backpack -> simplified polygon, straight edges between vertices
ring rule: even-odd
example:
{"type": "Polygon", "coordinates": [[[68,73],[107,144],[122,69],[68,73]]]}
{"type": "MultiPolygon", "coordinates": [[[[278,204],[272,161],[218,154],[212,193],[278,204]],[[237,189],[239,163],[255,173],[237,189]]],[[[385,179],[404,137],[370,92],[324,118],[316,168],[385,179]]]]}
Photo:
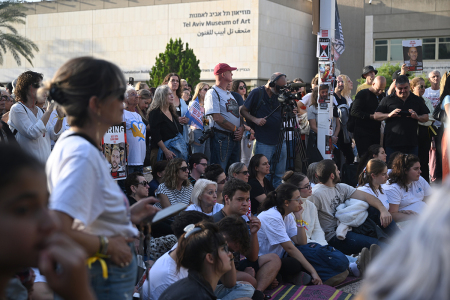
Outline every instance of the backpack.
{"type": "Polygon", "coordinates": [[[356,127],[356,122],[355,117],[353,117],[351,113],[352,109],[352,107],[353,103],[351,103],[349,110],[347,125],[347,131],[351,133],[354,133],[355,125],[356,127]]]}

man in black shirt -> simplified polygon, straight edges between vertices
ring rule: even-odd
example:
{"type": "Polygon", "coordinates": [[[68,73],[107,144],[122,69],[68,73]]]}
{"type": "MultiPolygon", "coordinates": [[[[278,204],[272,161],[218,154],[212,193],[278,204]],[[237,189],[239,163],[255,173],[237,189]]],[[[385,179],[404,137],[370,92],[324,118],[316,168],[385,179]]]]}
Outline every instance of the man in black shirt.
{"type": "Polygon", "coordinates": [[[362,157],[371,145],[380,144],[380,130],[381,122],[374,119],[374,115],[379,103],[379,96],[383,93],[386,86],[386,79],[382,76],[377,76],[374,80],[371,87],[358,92],[352,105],[351,115],[355,118],[355,125],[353,139],[354,137],[359,157],[362,157]]]}
{"type": "Polygon", "coordinates": [[[395,151],[399,151],[405,154],[413,154],[418,155],[418,122],[427,122],[429,111],[423,100],[419,97],[410,92],[410,86],[408,77],[402,75],[397,78],[395,86],[395,94],[385,97],[380,103],[374,115],[375,120],[380,121],[386,120],[385,135],[385,150],[388,157],[395,151]]]}

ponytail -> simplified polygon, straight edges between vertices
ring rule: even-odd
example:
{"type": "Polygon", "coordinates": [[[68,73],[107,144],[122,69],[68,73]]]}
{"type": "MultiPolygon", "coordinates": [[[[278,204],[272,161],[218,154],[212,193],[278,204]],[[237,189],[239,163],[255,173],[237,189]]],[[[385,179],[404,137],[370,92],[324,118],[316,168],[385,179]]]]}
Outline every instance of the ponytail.
{"type": "Polygon", "coordinates": [[[267,195],[265,200],[260,205],[258,213],[265,211],[275,206],[279,212],[280,212],[283,216],[285,212],[284,207],[284,201],[291,199],[294,192],[298,190],[298,187],[289,183],[282,183],[276,190],[271,192],[267,195]]]}

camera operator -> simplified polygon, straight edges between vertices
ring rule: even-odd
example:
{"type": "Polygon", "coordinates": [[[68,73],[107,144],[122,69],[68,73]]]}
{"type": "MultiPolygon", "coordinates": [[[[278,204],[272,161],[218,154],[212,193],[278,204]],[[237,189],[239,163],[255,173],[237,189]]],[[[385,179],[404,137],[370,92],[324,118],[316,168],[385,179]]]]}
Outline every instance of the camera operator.
{"type": "MultiPolygon", "coordinates": [[[[256,89],[252,90],[241,109],[241,114],[246,120],[254,123],[255,136],[256,140],[254,148],[254,154],[261,154],[269,159],[271,167],[271,173],[273,174],[272,183],[275,188],[281,184],[281,179],[285,172],[287,155],[286,144],[282,141],[281,152],[277,163],[275,169],[273,169],[274,163],[274,154],[276,154],[277,145],[280,141],[280,129],[282,125],[281,107],[277,109],[280,105],[278,98],[281,89],[287,84],[286,75],[278,72],[273,74],[267,84],[256,89]]],[[[293,111],[297,113],[296,106],[293,111]]]]}
{"type": "Polygon", "coordinates": [[[404,75],[400,75],[395,82],[395,93],[384,98],[380,103],[374,115],[374,119],[378,121],[386,120],[385,135],[385,142],[384,146],[388,158],[394,151],[399,151],[405,154],[411,154],[418,155],[418,122],[424,122],[428,121],[428,115],[430,112],[424,102],[424,100],[410,92],[410,85],[408,77],[404,75]]]}
{"type": "Polygon", "coordinates": [[[214,73],[216,80],[216,84],[209,89],[205,96],[205,113],[210,119],[210,125],[213,130],[214,134],[210,141],[211,157],[211,164],[219,164],[225,171],[232,163],[240,161],[240,144],[244,131],[239,113],[239,106],[232,94],[227,89],[228,84],[232,82],[232,71],[237,70],[224,63],[218,63],[214,69],[214,73]]]}

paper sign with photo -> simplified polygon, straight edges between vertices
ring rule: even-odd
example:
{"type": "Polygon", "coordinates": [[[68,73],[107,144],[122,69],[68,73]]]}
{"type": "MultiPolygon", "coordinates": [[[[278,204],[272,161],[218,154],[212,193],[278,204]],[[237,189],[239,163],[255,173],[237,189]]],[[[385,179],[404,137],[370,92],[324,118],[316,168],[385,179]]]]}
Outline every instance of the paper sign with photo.
{"type": "Polygon", "coordinates": [[[125,122],[115,126],[110,127],[106,133],[103,138],[102,144],[103,148],[103,153],[109,164],[110,169],[112,177],[116,180],[122,180],[126,179],[127,175],[127,144],[126,137],[125,122]]]}
{"type": "Polygon", "coordinates": [[[423,59],[422,44],[422,40],[402,40],[404,62],[410,71],[422,71],[423,69],[423,59]]]}

